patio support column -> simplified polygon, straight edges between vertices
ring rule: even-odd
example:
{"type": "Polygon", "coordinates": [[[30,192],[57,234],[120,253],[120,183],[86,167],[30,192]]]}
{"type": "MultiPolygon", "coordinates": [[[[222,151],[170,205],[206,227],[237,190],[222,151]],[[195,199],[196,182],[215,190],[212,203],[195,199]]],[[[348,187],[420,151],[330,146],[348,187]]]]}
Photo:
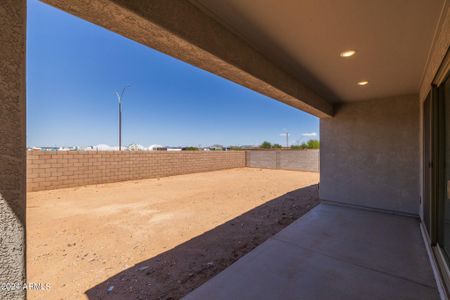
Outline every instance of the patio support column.
{"type": "Polygon", "coordinates": [[[25,251],[25,172],[26,168],[25,131],[25,55],[26,33],[26,0],[3,0],[0,6],[0,118],[0,249],[0,299],[25,299],[26,293],[20,286],[25,283],[26,276],[25,251]],[[5,284],[17,284],[19,288],[12,290],[7,289],[12,287],[5,284]]]}

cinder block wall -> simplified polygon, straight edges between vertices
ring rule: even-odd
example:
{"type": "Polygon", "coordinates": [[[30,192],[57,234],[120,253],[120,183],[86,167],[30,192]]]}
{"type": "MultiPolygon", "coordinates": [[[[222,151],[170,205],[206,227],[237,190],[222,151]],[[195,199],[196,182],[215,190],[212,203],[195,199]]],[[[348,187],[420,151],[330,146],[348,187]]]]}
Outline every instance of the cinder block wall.
{"type": "Polygon", "coordinates": [[[291,170],[296,170],[314,172],[319,172],[319,150],[255,150],[253,151],[247,151],[247,166],[250,167],[291,170]]]}
{"type": "Polygon", "coordinates": [[[51,152],[29,151],[27,155],[27,191],[36,191],[61,188],[74,187],[83,185],[107,183],[130,180],[142,179],[209,171],[242,167],[246,166],[245,151],[221,151],[201,152],[193,151],[171,152],[152,152],[138,151],[134,152],[122,151],[102,151],[96,152],[90,151],[51,152]]]}

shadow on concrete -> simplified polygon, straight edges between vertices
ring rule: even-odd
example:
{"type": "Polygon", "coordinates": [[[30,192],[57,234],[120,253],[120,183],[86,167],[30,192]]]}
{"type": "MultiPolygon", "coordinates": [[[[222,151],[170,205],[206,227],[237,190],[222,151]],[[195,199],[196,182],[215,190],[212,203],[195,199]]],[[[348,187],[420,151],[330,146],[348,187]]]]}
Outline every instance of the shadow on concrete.
{"type": "Polygon", "coordinates": [[[319,203],[317,185],[313,185],[295,190],[267,202],[237,217],[167,251],[139,263],[115,275],[93,287],[85,292],[89,299],[179,299],[205,282],[223,270],[241,257],[297,219],[319,203]]]}

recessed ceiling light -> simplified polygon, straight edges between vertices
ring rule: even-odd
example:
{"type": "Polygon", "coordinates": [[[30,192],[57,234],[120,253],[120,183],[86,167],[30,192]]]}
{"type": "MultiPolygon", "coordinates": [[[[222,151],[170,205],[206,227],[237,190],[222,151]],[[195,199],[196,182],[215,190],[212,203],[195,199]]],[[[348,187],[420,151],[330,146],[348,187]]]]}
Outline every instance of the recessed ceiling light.
{"type": "Polygon", "coordinates": [[[360,86],[364,86],[368,84],[368,81],[360,81],[356,83],[360,86]]]}
{"type": "Polygon", "coordinates": [[[340,53],[341,58],[342,57],[347,58],[352,56],[357,52],[354,50],[347,50],[340,53]]]}

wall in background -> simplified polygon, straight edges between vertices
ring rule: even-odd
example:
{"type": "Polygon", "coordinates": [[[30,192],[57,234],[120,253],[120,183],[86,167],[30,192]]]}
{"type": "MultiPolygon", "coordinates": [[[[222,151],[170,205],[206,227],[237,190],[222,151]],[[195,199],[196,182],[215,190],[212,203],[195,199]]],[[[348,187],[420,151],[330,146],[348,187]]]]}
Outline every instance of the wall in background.
{"type": "Polygon", "coordinates": [[[93,184],[99,184],[141,179],[154,178],[193,173],[235,168],[249,167],[296,170],[318,172],[319,168],[319,150],[302,150],[262,151],[257,150],[253,151],[187,151],[175,152],[157,151],[153,152],[149,151],[66,151],[27,151],[27,192],[74,187],[93,184]]]}
{"type": "Polygon", "coordinates": [[[246,165],[244,151],[216,151],[206,152],[200,151],[162,152],[138,151],[134,152],[128,151],[73,151],[67,152],[29,151],[27,157],[27,191],[36,191],[80,186],[84,185],[108,183],[121,181],[154,178],[200,172],[243,167],[246,165]]]}
{"type": "Polygon", "coordinates": [[[319,172],[319,150],[256,150],[254,151],[247,151],[247,166],[250,167],[291,170],[307,171],[312,172],[319,172]]]}

